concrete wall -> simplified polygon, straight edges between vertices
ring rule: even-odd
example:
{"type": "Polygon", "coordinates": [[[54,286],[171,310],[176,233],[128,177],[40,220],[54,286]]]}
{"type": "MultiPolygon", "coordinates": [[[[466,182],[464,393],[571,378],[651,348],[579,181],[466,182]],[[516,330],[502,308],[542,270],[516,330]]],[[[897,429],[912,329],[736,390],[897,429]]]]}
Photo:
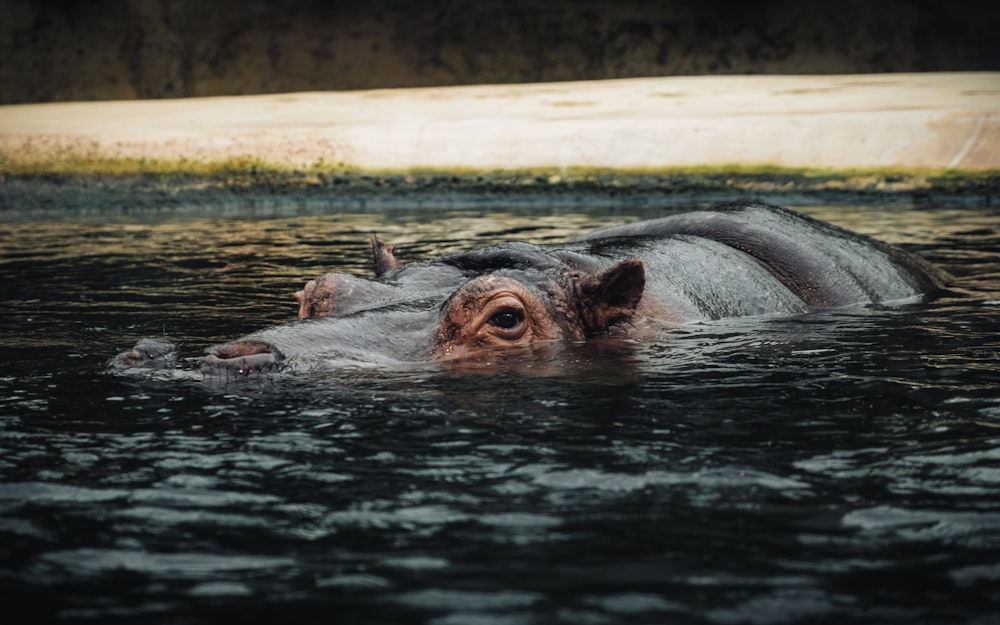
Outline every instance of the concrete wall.
{"type": "Polygon", "coordinates": [[[350,2],[311,0],[47,0],[0,0],[0,103],[205,96],[299,91],[705,74],[902,72],[1000,69],[1000,3],[961,1],[843,0],[837,2],[753,1],[535,0],[377,0],[350,2]]]}

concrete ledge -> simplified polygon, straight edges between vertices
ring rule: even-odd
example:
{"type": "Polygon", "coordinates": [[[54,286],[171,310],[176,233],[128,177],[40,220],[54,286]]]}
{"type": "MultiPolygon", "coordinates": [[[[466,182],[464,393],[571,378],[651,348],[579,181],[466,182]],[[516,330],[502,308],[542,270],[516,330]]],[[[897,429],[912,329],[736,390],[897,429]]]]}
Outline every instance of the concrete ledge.
{"type": "Polygon", "coordinates": [[[706,167],[718,169],[766,167],[848,170],[852,169],[982,171],[1000,170],[1000,73],[942,73],[820,76],[739,76],[677,77],[515,85],[330,92],[187,99],[9,105],[0,107],[0,169],[10,174],[71,169],[70,163],[93,162],[95,174],[129,160],[134,170],[165,168],[197,174],[205,164],[248,160],[276,168],[375,171],[444,170],[479,171],[582,168],[620,170],[706,167]]]}

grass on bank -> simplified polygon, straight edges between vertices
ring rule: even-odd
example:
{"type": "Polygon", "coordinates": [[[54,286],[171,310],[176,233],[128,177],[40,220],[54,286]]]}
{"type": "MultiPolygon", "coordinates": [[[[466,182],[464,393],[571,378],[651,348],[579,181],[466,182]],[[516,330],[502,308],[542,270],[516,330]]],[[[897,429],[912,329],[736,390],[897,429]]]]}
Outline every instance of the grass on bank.
{"type": "Polygon", "coordinates": [[[786,167],[762,164],[741,164],[648,168],[550,167],[507,169],[435,168],[414,168],[403,170],[364,169],[347,164],[319,161],[303,167],[271,163],[255,158],[234,158],[220,161],[164,160],[133,158],[68,158],[39,161],[8,159],[0,160],[0,181],[7,179],[79,182],[106,179],[132,180],[140,183],[221,186],[255,186],[301,188],[348,185],[362,187],[421,187],[429,184],[462,187],[488,186],[619,187],[643,187],[730,188],[764,186],[773,190],[809,188],[905,190],[1000,187],[1000,170],[971,171],[938,169],[868,168],[829,169],[786,167]]]}

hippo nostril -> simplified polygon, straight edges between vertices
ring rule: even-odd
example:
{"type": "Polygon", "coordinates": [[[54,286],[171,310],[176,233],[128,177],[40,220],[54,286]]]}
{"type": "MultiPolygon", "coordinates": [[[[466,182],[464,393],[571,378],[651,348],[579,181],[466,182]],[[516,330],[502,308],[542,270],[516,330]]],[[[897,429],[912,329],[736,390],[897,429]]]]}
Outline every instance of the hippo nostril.
{"type": "Polygon", "coordinates": [[[166,368],[175,365],[177,358],[177,348],[173,343],[160,339],[142,338],[130,350],[120,353],[111,359],[108,364],[113,367],[123,367],[166,368]]]}

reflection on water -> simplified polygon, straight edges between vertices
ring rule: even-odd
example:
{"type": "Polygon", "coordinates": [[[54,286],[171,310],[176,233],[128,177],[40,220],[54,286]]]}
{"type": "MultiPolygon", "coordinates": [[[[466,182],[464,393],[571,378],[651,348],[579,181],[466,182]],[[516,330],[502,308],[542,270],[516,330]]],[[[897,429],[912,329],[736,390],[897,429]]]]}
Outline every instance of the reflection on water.
{"type": "Polygon", "coordinates": [[[783,319],[735,320],[680,328],[659,339],[599,341],[522,355],[521,366],[360,368],[256,378],[223,384],[168,372],[109,376],[101,364],[140,337],[165,334],[193,356],[209,344],[295,318],[294,292],[307,279],[330,269],[369,274],[368,237],[375,232],[396,244],[399,257],[413,259],[511,238],[548,241],[651,214],[577,210],[540,213],[454,211],[221,217],[78,219],[0,224],[0,277],[4,283],[0,338],[7,365],[0,373],[0,587],[4,597],[45,617],[204,623],[226,618],[373,623],[594,623],[987,622],[1000,611],[1000,316],[1000,241],[996,209],[918,210],[840,206],[808,208],[813,215],[906,245],[945,266],[958,279],[951,292],[932,302],[893,307],[852,308],[783,319]]]}

